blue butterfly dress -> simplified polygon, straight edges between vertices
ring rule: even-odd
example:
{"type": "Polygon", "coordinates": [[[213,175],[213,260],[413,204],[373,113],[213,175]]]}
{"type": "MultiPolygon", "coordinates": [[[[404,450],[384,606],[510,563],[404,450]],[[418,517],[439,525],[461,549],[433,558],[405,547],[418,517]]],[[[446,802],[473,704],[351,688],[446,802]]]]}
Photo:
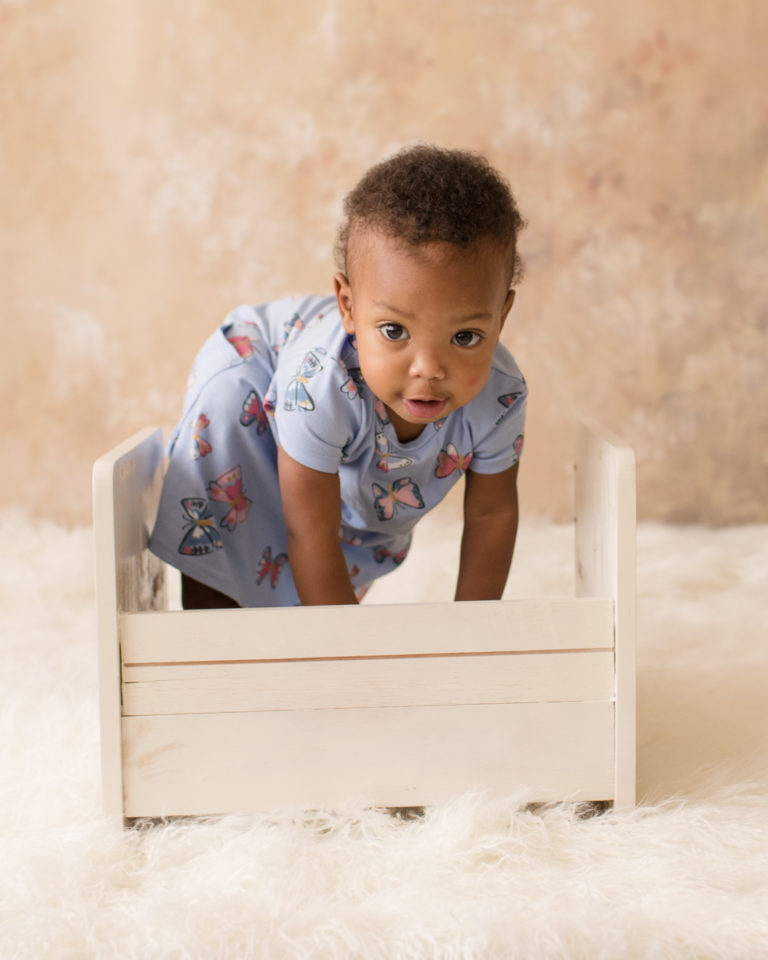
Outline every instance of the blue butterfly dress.
{"type": "Polygon", "coordinates": [[[159,557],[194,578],[248,606],[279,606],[299,603],[290,570],[277,471],[277,445],[311,470],[340,475],[342,523],[338,535],[354,588],[361,590],[404,560],[414,526],[425,513],[441,501],[469,464],[480,472],[500,472],[516,462],[521,451],[526,385],[510,354],[500,345],[489,382],[479,398],[435,424],[428,424],[416,440],[400,442],[383,406],[371,393],[362,376],[355,341],[344,332],[334,298],[303,297],[237,308],[206,342],[197,357],[188,384],[183,414],[169,445],[169,462],[150,546],[159,557]]]}

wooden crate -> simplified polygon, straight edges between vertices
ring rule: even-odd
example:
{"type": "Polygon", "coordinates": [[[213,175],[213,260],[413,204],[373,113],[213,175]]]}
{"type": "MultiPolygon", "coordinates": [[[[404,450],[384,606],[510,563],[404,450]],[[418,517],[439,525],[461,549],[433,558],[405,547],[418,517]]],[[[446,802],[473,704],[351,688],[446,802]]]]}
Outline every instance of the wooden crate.
{"type": "Polygon", "coordinates": [[[287,806],[317,808],[350,801],[379,806],[422,806],[474,788],[502,796],[523,789],[530,800],[607,800],[625,808],[635,802],[635,487],[633,452],[592,421],[578,424],[576,468],[576,598],[397,605],[397,631],[378,605],[166,611],[162,564],[146,550],[163,476],[161,431],[145,429],[95,463],[94,487],[103,785],[106,811],[125,818],[255,811],[287,806]]]}

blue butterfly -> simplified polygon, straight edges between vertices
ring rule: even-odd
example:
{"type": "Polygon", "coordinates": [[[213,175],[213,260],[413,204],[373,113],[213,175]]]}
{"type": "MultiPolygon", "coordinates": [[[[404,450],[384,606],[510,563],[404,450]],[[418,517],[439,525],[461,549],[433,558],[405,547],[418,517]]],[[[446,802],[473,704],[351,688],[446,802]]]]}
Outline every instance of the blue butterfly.
{"type": "Polygon", "coordinates": [[[314,402],[306,387],[307,382],[323,368],[318,355],[324,355],[326,351],[320,348],[307,353],[297,369],[295,376],[290,379],[286,388],[286,394],[283,405],[284,409],[288,411],[299,409],[311,412],[315,407],[314,402]]]}
{"type": "Polygon", "coordinates": [[[390,451],[390,443],[385,433],[380,432],[375,435],[375,446],[379,458],[377,462],[377,467],[384,472],[405,468],[413,465],[413,459],[406,457],[401,457],[390,451]]]}
{"type": "Polygon", "coordinates": [[[203,556],[222,548],[223,544],[220,534],[215,525],[213,515],[208,512],[208,501],[204,498],[185,498],[180,501],[188,518],[185,523],[186,531],[178,549],[179,553],[189,556],[203,556]]]}

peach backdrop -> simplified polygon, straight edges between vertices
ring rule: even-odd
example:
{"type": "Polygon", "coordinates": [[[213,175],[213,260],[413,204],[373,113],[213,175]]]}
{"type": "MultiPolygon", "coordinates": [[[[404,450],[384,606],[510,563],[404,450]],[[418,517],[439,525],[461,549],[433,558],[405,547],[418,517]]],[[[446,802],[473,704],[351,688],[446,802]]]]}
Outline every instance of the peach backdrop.
{"type": "Polygon", "coordinates": [[[552,0],[292,0],[286,3],[190,0],[0,0],[0,130],[2,349],[0,371],[5,502],[70,522],[88,520],[91,461],[144,423],[174,423],[192,355],[232,306],[293,293],[329,291],[332,245],[342,197],[369,164],[417,139],[482,151],[508,175],[530,224],[521,244],[529,268],[505,335],[530,383],[531,403],[522,485],[525,510],[565,520],[570,514],[570,450],[573,413],[593,414],[626,437],[638,454],[641,517],[718,523],[768,520],[768,303],[765,292],[768,237],[768,122],[766,60],[768,5],[755,0],[558,1],[552,0]]]}

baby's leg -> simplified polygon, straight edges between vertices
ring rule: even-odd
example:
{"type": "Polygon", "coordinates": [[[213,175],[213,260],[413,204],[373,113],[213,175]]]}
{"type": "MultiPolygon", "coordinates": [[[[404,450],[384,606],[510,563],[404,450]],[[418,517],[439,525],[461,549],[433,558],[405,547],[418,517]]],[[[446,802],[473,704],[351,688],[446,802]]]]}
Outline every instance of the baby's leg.
{"type": "Polygon", "coordinates": [[[182,606],[183,610],[200,609],[239,608],[239,604],[232,598],[219,591],[200,582],[182,572],[181,577],[181,592],[182,606]]]}

